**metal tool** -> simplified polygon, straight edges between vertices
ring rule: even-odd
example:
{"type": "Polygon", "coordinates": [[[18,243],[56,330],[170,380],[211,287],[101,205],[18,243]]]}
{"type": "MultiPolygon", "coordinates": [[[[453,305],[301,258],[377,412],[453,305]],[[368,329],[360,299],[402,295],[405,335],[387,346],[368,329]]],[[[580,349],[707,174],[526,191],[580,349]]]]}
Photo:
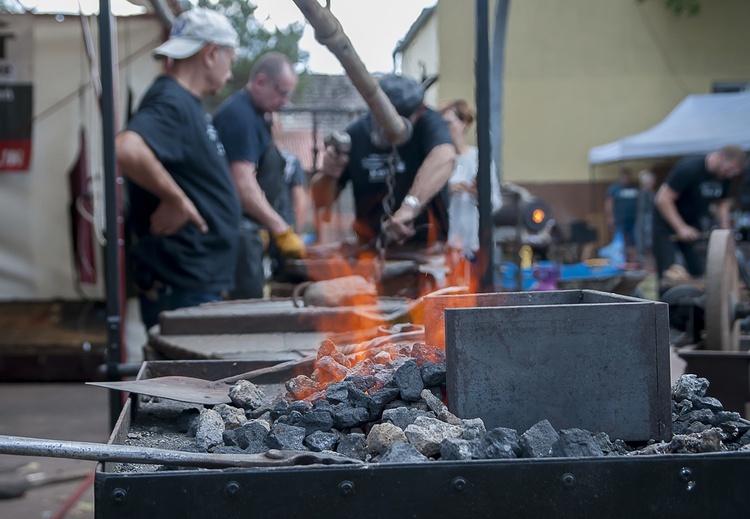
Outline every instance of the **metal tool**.
{"type": "MultiPolygon", "coordinates": [[[[213,381],[183,376],[169,376],[129,381],[101,382],[90,382],[86,384],[117,390],[185,402],[212,405],[231,402],[229,391],[231,385],[240,380],[246,380],[256,383],[278,383],[302,374],[310,375],[314,369],[315,357],[311,356],[299,360],[295,360],[213,381]]],[[[345,355],[357,353],[370,348],[375,348],[391,342],[406,341],[416,341],[424,338],[424,330],[419,330],[393,334],[373,339],[364,343],[346,345],[339,348],[345,355]]]]}
{"type": "MultiPolygon", "coordinates": [[[[129,381],[88,382],[89,385],[180,401],[208,405],[232,402],[228,395],[230,386],[240,380],[246,380],[256,383],[278,383],[302,374],[309,375],[313,370],[316,356],[310,356],[302,359],[290,361],[213,381],[183,376],[169,376],[129,381]]],[[[393,326],[409,321],[413,323],[424,323],[424,296],[411,302],[401,311],[386,315],[377,315],[361,310],[363,317],[371,318],[381,325],[393,326]]],[[[391,333],[384,337],[377,337],[367,342],[340,346],[340,350],[346,355],[360,352],[368,348],[374,348],[390,342],[424,340],[424,329],[419,329],[398,333],[391,333]]],[[[443,295],[467,293],[468,287],[447,287],[433,292],[432,295],[443,295]]]]}
{"type": "Polygon", "coordinates": [[[229,392],[230,386],[240,380],[247,380],[255,383],[278,382],[278,373],[283,373],[290,378],[298,375],[311,373],[315,361],[315,357],[306,357],[302,359],[290,361],[213,381],[183,376],[168,376],[129,381],[90,382],[86,384],[105,388],[180,401],[208,405],[214,405],[222,403],[231,403],[229,392]]]}
{"type": "Polygon", "coordinates": [[[326,147],[331,146],[335,149],[336,153],[340,155],[348,155],[351,150],[351,137],[346,131],[334,131],[325,138],[324,142],[326,147]]]}
{"type": "Polygon", "coordinates": [[[341,464],[362,464],[360,461],[330,453],[324,454],[310,451],[272,450],[262,454],[223,454],[195,453],[163,449],[110,444],[56,440],[0,435],[0,454],[52,457],[107,462],[116,462],[208,468],[291,466],[318,464],[328,465],[341,464]]]}

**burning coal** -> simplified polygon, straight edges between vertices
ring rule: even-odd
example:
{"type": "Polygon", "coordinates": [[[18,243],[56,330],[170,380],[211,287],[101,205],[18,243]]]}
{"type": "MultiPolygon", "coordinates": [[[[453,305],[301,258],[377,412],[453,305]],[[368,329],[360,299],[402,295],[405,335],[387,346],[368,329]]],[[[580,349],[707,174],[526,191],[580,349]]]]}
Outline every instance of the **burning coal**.
{"type": "MultiPolygon", "coordinates": [[[[371,463],[403,463],[420,461],[566,457],[617,456],[750,450],[750,423],[737,413],[724,411],[719,400],[704,396],[709,382],[692,374],[681,377],[672,388],[673,427],[676,433],[669,442],[653,442],[647,445],[630,445],[619,439],[612,440],[606,434],[577,429],[556,430],[549,421],[543,420],[523,432],[501,426],[487,431],[481,419],[460,419],[443,406],[445,366],[430,356],[436,352],[420,343],[393,344],[385,351],[398,352],[398,357],[378,364],[369,357],[355,366],[341,370],[323,369],[320,375],[302,383],[298,377],[286,383],[291,394],[272,401],[266,398],[261,387],[245,381],[238,382],[231,390],[232,404],[183,411],[183,430],[191,440],[182,449],[218,453],[263,453],[273,449],[324,452],[333,451],[341,455],[371,463]],[[294,398],[306,384],[306,399],[294,398]],[[346,374],[340,379],[327,379],[333,374],[346,374]]],[[[320,358],[343,359],[331,345],[326,345],[320,358]]]]}

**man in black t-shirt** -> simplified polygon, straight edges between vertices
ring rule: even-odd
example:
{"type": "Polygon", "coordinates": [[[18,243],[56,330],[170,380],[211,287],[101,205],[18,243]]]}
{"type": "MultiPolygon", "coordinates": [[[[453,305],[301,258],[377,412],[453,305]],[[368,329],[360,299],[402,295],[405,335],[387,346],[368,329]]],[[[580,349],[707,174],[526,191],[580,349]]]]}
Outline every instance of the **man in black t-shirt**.
{"type": "Polygon", "coordinates": [[[128,220],[133,242],[129,252],[140,294],[142,320],[148,328],[157,324],[159,312],[221,299],[221,292],[232,287],[240,212],[240,204],[217,132],[202,108],[201,99],[216,94],[231,77],[231,67],[239,40],[229,21],[221,14],[205,9],[191,9],[175,19],[168,41],[154,50],[155,54],[172,60],[168,73],[156,79],[145,95],[138,111],[116,139],[117,160],[128,180],[130,209],[128,220]]]}
{"type": "Polygon", "coordinates": [[[720,228],[725,229],[730,228],[729,213],[729,191],[731,180],[743,170],[746,158],[743,150],[736,146],[727,146],[706,155],[686,157],[679,161],[670,172],[655,196],[654,202],[656,209],[653,219],[653,250],[657,265],[657,273],[660,279],[664,273],[674,262],[677,247],[682,251],[688,272],[693,276],[701,276],[705,270],[705,258],[694,251],[693,245],[707,229],[703,222],[709,215],[709,205],[715,203],[714,216],[720,228]]]}
{"type": "Polygon", "coordinates": [[[395,149],[377,137],[378,126],[371,113],[352,123],[346,130],[351,138],[351,149],[348,155],[339,154],[333,146],[327,146],[322,169],[311,180],[312,197],[317,208],[328,208],[347,184],[351,181],[356,207],[354,230],[361,244],[374,245],[379,234],[384,213],[383,200],[388,193],[388,177],[393,179],[393,197],[392,214],[386,216],[384,230],[390,243],[425,249],[447,237],[447,191],[445,187],[452,173],[455,157],[455,148],[446,122],[440,115],[423,104],[423,88],[416,81],[402,76],[388,75],[380,79],[380,86],[399,114],[408,120],[413,127],[413,133],[408,141],[395,149]]]}
{"type": "Polygon", "coordinates": [[[287,103],[292,96],[297,84],[297,76],[287,57],[279,52],[269,52],[258,59],[251,70],[249,80],[245,87],[222,103],[215,113],[214,120],[221,140],[224,146],[245,216],[240,227],[240,244],[236,275],[236,287],[230,294],[233,299],[262,298],[265,281],[262,263],[264,245],[259,231],[265,229],[270,233],[275,246],[282,256],[297,258],[305,256],[304,243],[291,226],[278,212],[274,206],[281,190],[285,188],[283,181],[284,160],[272,141],[270,127],[271,115],[287,103]]]}
{"type": "Polygon", "coordinates": [[[634,245],[635,224],[636,216],[636,207],[639,190],[631,171],[629,168],[621,168],[619,176],[619,180],[608,187],[605,197],[605,212],[610,230],[613,234],[618,232],[622,233],[626,245],[630,246],[634,245]]]}

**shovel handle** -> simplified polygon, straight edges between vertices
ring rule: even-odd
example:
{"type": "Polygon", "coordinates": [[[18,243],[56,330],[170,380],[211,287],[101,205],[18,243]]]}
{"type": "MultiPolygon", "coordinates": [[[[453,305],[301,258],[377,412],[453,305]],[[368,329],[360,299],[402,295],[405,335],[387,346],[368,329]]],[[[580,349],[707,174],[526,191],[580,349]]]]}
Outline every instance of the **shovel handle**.
{"type": "Polygon", "coordinates": [[[53,457],[106,462],[120,462],[142,464],[157,464],[209,468],[248,467],[263,467],[317,463],[326,464],[362,464],[357,460],[343,457],[334,453],[326,454],[303,451],[283,451],[271,450],[263,454],[224,454],[194,453],[164,449],[112,444],[67,441],[0,435],[0,454],[53,457]]]}

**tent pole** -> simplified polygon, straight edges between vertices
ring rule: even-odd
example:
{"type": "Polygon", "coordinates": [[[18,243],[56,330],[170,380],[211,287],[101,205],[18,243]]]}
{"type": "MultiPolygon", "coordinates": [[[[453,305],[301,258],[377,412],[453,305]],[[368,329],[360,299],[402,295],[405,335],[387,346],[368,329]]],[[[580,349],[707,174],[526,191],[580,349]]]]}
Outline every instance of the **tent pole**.
{"type": "MultiPolygon", "coordinates": [[[[118,366],[123,360],[123,326],[122,311],[124,307],[123,244],[123,221],[120,211],[121,190],[122,180],[117,169],[115,151],[117,55],[114,20],[110,7],[110,0],[101,0],[98,18],[99,28],[102,94],[101,103],[105,199],[106,209],[106,235],[105,262],[106,297],[108,334],[107,339],[107,377],[110,381],[119,379],[118,366]]],[[[113,429],[123,405],[123,394],[119,391],[110,391],[109,398],[110,424],[113,429]]]]}

